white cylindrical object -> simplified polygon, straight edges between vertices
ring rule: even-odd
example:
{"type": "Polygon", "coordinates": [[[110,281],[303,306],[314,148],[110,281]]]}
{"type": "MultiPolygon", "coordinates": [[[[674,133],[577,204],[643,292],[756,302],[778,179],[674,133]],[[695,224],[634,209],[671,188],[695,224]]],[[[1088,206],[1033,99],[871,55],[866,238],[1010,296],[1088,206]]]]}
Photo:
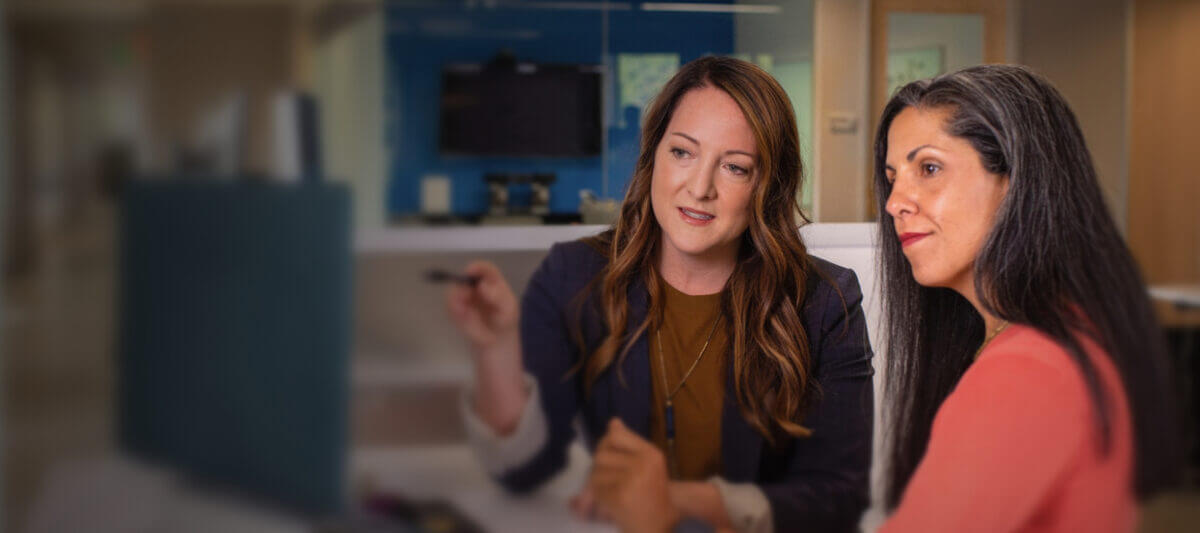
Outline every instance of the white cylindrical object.
{"type": "Polygon", "coordinates": [[[433,215],[448,215],[451,211],[451,185],[450,178],[445,175],[427,175],[422,178],[421,185],[420,206],[422,214],[433,215]]]}

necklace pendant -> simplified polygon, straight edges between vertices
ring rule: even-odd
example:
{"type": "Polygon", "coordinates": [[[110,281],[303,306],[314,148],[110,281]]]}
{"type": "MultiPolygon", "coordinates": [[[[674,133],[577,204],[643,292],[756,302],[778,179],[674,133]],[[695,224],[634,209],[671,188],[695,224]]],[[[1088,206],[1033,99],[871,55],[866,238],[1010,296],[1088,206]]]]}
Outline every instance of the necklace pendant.
{"type": "Polygon", "coordinates": [[[665,405],[664,416],[667,447],[667,455],[669,475],[670,479],[678,479],[679,471],[675,446],[675,432],[674,411],[673,402],[667,401],[665,405]]]}
{"type": "Polygon", "coordinates": [[[666,397],[664,413],[664,417],[667,446],[667,457],[670,479],[679,479],[679,470],[678,459],[675,449],[675,420],[672,399],[681,388],[699,364],[712,338],[716,328],[720,322],[721,316],[719,315],[714,321],[703,346],[695,359],[673,390],[668,387],[666,372],[665,357],[661,335],[661,328],[655,331],[658,347],[663,391],[666,397]]]}
{"type": "Polygon", "coordinates": [[[665,421],[666,437],[669,442],[673,442],[675,435],[675,425],[673,404],[671,402],[667,402],[665,408],[665,421]]]}
{"type": "Polygon", "coordinates": [[[675,443],[674,438],[670,437],[667,440],[667,453],[668,471],[669,479],[674,480],[679,479],[679,468],[677,455],[675,449],[675,443]]]}

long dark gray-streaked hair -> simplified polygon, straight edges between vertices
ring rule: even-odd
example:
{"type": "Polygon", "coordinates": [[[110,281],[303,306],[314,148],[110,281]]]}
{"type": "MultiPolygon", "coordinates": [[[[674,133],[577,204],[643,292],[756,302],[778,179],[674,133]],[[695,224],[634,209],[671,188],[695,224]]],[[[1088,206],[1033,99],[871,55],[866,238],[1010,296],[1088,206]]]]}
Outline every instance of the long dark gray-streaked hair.
{"type": "Polygon", "coordinates": [[[918,285],[896,237],[893,219],[884,208],[892,189],[884,173],[890,124],[904,108],[951,110],[944,130],[971,143],[988,172],[1010,176],[1008,190],[974,265],[975,287],[982,305],[999,318],[1032,327],[1054,339],[1071,355],[1085,379],[1107,451],[1112,436],[1109,404],[1096,370],[1074,335],[1088,335],[1106,350],[1122,377],[1134,427],[1135,493],[1142,499],[1178,480],[1180,458],[1164,337],[1154,317],[1141,275],[1105,206],[1092,160],[1075,117],[1064,100],[1049,82],[1024,67],[986,64],[902,86],[885,107],[874,144],[874,182],[878,207],[888,358],[885,392],[890,410],[885,414],[891,441],[886,502],[895,507],[926,449],[935,413],[972,362],[985,333],[982,319],[964,297],[950,289],[918,285]]]}

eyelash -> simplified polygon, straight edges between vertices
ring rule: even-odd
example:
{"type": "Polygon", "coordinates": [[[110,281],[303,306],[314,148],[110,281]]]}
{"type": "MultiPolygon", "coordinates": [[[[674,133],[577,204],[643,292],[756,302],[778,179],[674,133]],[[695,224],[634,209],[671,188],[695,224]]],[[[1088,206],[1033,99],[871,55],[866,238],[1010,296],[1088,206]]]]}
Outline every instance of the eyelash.
{"type": "MultiPolygon", "coordinates": [[[[725,166],[730,172],[736,175],[743,176],[749,175],[749,169],[736,164],[727,163],[725,166]]],[[[680,159],[691,155],[691,153],[681,148],[674,147],[669,150],[670,152],[675,158],[680,159]]]]}
{"type": "MultiPolygon", "coordinates": [[[[920,170],[922,175],[927,176],[934,174],[941,170],[941,166],[935,163],[923,162],[918,167],[920,170]]],[[[893,185],[895,182],[895,172],[885,174],[885,179],[889,185],[893,185]]]]}

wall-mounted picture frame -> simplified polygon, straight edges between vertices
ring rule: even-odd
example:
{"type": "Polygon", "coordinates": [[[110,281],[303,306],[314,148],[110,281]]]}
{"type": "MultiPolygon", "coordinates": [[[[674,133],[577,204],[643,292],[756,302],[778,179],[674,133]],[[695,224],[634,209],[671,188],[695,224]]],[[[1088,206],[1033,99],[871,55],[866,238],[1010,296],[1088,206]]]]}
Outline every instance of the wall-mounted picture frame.
{"type": "Polygon", "coordinates": [[[905,50],[892,50],[888,52],[887,71],[888,95],[894,94],[897,89],[910,82],[939,75],[945,71],[945,58],[944,47],[939,45],[905,50]]]}

